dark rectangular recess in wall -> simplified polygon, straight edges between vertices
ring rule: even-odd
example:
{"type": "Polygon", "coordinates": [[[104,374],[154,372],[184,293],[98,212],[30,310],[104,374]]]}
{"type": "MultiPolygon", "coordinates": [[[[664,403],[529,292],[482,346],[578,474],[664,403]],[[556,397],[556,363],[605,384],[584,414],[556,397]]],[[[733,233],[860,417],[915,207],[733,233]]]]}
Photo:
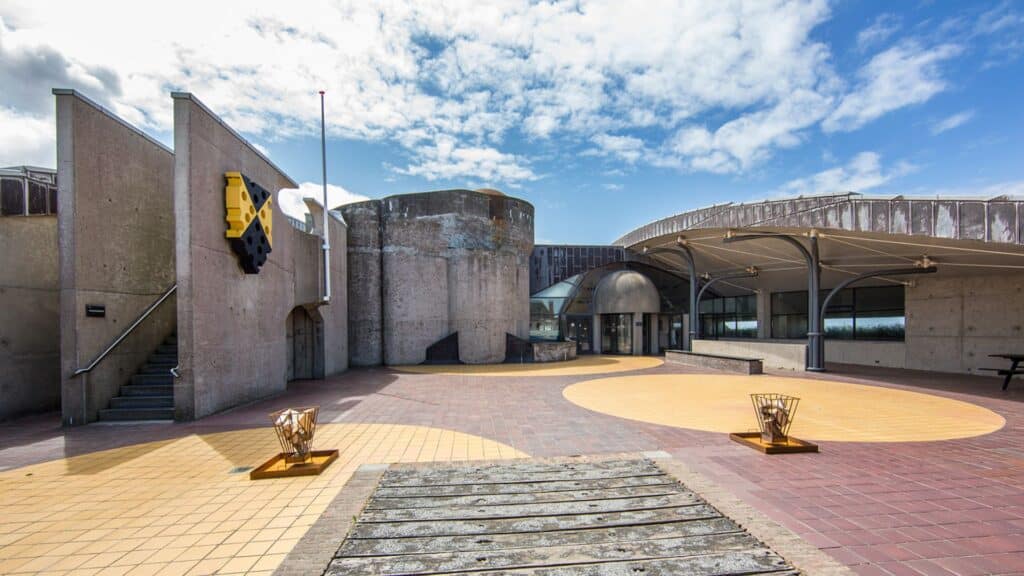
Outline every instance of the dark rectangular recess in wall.
{"type": "Polygon", "coordinates": [[[86,304],[85,307],[86,317],[95,317],[100,318],[105,317],[105,305],[90,304],[86,304]]]}
{"type": "Polygon", "coordinates": [[[0,213],[5,216],[10,215],[25,215],[25,197],[23,184],[20,180],[11,178],[0,179],[0,213]]]}

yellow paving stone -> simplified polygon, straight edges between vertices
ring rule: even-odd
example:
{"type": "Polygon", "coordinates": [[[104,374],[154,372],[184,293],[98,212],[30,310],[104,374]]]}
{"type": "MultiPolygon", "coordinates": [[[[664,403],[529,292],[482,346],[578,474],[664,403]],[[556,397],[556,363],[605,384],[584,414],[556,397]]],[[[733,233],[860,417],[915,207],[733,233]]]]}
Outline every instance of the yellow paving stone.
{"type": "Polygon", "coordinates": [[[987,408],[940,396],[892,388],[833,381],[769,376],[673,374],[612,377],[585,381],[566,387],[562,395],[571,402],[594,411],[634,420],[664,425],[723,433],[752,431],[758,429],[749,394],[768,392],[787,394],[801,398],[790,433],[801,439],[834,441],[888,442],[936,441],[978,436],[1000,430],[1005,424],[1005,418],[987,408]]]}
{"type": "Polygon", "coordinates": [[[229,558],[223,558],[221,559],[206,559],[200,561],[187,572],[187,576],[207,576],[215,573],[228,562],[229,558]]]}
{"type": "Polygon", "coordinates": [[[516,458],[527,456],[512,447],[483,438],[449,430],[394,424],[354,423],[324,423],[317,429],[316,448],[339,448],[342,456],[320,476],[250,482],[247,474],[230,474],[232,468],[258,465],[280,450],[270,427],[189,436],[116,449],[0,472],[0,573],[40,573],[61,561],[66,569],[52,574],[73,569],[100,574],[159,573],[197,574],[232,571],[272,571],[332,501],[359,464],[440,459],[516,458]]]}
{"type": "Polygon", "coordinates": [[[218,570],[218,574],[229,574],[244,573],[251,569],[259,559],[258,555],[248,557],[236,557],[232,558],[223,566],[218,570]]]}
{"type": "Polygon", "coordinates": [[[183,576],[188,573],[189,570],[197,564],[197,561],[176,561],[168,564],[156,574],[159,576],[183,576]]]}
{"type": "Polygon", "coordinates": [[[198,561],[203,559],[216,547],[213,545],[202,545],[200,546],[191,546],[183,549],[179,555],[174,559],[179,562],[188,561],[198,561]]]}
{"type": "Polygon", "coordinates": [[[235,556],[260,556],[266,554],[273,542],[265,541],[261,541],[259,542],[248,542],[235,556]]]}
{"type": "Polygon", "coordinates": [[[123,576],[134,567],[132,566],[110,566],[99,570],[96,574],[98,576],[123,576]]]}
{"type": "Polygon", "coordinates": [[[257,571],[264,570],[273,570],[282,563],[286,555],[287,554],[269,554],[261,557],[251,569],[257,571]]]}
{"type": "Polygon", "coordinates": [[[82,568],[101,568],[113,565],[116,561],[122,557],[125,553],[117,552],[108,552],[106,553],[101,553],[94,556],[82,565],[82,568]]]}
{"type": "Polygon", "coordinates": [[[137,565],[124,574],[127,576],[154,576],[164,568],[167,565],[163,563],[151,563],[149,564],[143,564],[137,565]]]}
{"type": "Polygon", "coordinates": [[[286,539],[282,538],[274,542],[268,550],[268,554],[285,554],[291,550],[297,544],[298,540],[297,538],[291,539],[286,539]]]}
{"type": "Polygon", "coordinates": [[[587,355],[566,362],[519,364],[481,364],[396,366],[391,368],[403,372],[425,374],[463,375],[480,376],[560,376],[612,373],[653,368],[662,365],[664,361],[659,358],[647,356],[619,356],[587,355]]]}

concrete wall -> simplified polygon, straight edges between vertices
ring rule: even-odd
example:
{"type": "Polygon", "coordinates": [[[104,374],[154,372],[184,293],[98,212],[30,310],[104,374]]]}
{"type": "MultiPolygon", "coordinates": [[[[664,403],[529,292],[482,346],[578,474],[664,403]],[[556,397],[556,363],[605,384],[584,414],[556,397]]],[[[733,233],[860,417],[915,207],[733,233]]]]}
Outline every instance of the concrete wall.
{"type": "MultiPolygon", "coordinates": [[[[1024,274],[989,274],[954,276],[938,274],[918,277],[905,293],[906,334],[904,342],[891,341],[825,340],[826,362],[832,362],[960,373],[977,373],[981,367],[1008,367],[1008,361],[987,356],[996,353],[1019,352],[1024,350],[1024,274]]],[[[777,345],[796,345],[803,349],[803,341],[740,340],[726,341],[696,341],[694,351],[702,352],[735,353],[759,357],[762,349],[766,354],[777,345]]],[[[797,354],[794,350],[789,360],[770,362],[765,355],[765,367],[790,367],[796,363],[797,354]]]]}
{"type": "Polygon", "coordinates": [[[424,360],[427,347],[453,332],[459,332],[460,358],[467,363],[502,362],[505,352],[505,333],[528,338],[529,308],[529,257],[533,242],[533,207],[526,202],[501,195],[462,190],[403,195],[341,207],[350,228],[349,256],[353,297],[349,308],[353,324],[350,339],[353,363],[372,365],[382,359],[387,365],[418,364],[424,360]]]}
{"type": "Polygon", "coordinates": [[[348,225],[348,272],[347,281],[349,297],[349,336],[350,362],[356,366],[370,366],[379,365],[383,362],[382,347],[382,308],[381,213],[381,201],[373,200],[343,206],[339,208],[348,225]]]}
{"type": "Polygon", "coordinates": [[[175,282],[173,187],[174,156],[171,151],[75,92],[55,89],[57,105],[58,215],[60,258],[60,295],[61,317],[60,360],[63,423],[74,426],[94,419],[155,348],[175,329],[175,308],[173,299],[165,303],[87,376],[72,377],[77,368],[86,366],[132,323],[137,317],[175,282]],[[105,305],[105,318],[85,317],[86,304],[105,305]]]}
{"type": "Polygon", "coordinates": [[[830,362],[900,368],[905,367],[907,346],[905,342],[895,341],[832,340],[828,338],[825,342],[825,361],[830,362]]]}
{"type": "Polygon", "coordinates": [[[806,344],[790,341],[769,341],[750,339],[742,340],[693,340],[692,352],[704,354],[716,354],[746,358],[761,358],[764,368],[773,369],[804,370],[806,363],[806,344]]]}
{"type": "MultiPolygon", "coordinates": [[[[288,375],[287,317],[297,305],[315,309],[319,274],[318,239],[292,228],[279,208],[276,195],[281,188],[298,186],[190,94],[174,93],[175,150],[174,185],[174,208],[177,224],[178,330],[180,377],[175,384],[175,419],[193,419],[284,391],[288,375]],[[225,237],[224,174],[238,170],[275,194],[273,206],[273,246],[268,258],[258,274],[245,274],[225,237]]],[[[339,219],[332,219],[331,229],[333,248],[331,269],[334,292],[331,304],[313,310],[319,319],[324,356],[320,363],[328,375],[347,369],[347,303],[345,295],[346,231],[339,219]]]]}
{"type": "Polygon", "coordinates": [[[979,367],[1008,367],[1008,360],[989,358],[988,354],[1024,351],[1024,274],[999,274],[950,277],[939,275],[916,278],[915,285],[906,289],[906,368],[954,372],[976,372],[979,367]]]}
{"type": "Polygon", "coordinates": [[[0,401],[0,421],[22,414],[59,409],[60,403],[59,271],[56,216],[27,216],[23,217],[0,217],[0,401]]]}

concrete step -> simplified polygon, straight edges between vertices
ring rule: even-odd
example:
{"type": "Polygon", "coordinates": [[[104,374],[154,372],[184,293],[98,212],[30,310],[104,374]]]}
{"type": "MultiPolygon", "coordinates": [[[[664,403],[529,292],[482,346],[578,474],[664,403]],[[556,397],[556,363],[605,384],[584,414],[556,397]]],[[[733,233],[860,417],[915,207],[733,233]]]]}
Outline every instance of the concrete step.
{"type": "Polygon", "coordinates": [[[168,408],[115,408],[101,409],[99,412],[99,420],[104,421],[122,421],[145,420],[173,420],[174,409],[170,407],[168,408]]]}
{"type": "Polygon", "coordinates": [[[121,386],[120,393],[122,397],[131,396],[139,396],[143,397],[150,396],[173,396],[173,385],[143,385],[133,384],[129,385],[121,386]]]}
{"type": "Polygon", "coordinates": [[[153,352],[156,354],[173,354],[176,358],[177,354],[178,348],[176,344],[162,344],[153,352]]]}
{"type": "Polygon", "coordinates": [[[170,363],[177,364],[178,357],[176,353],[155,353],[150,355],[147,361],[151,363],[170,363]]]}
{"type": "Polygon", "coordinates": [[[143,396],[123,396],[112,398],[110,402],[110,408],[115,409],[138,408],[173,408],[173,396],[152,396],[147,395],[143,396]]]}
{"type": "Polygon", "coordinates": [[[155,364],[147,362],[136,374],[169,374],[171,369],[178,365],[175,363],[165,363],[155,364]]]}
{"type": "Polygon", "coordinates": [[[173,377],[168,370],[166,373],[141,374],[137,374],[132,377],[130,385],[160,385],[173,386],[173,377]]]}

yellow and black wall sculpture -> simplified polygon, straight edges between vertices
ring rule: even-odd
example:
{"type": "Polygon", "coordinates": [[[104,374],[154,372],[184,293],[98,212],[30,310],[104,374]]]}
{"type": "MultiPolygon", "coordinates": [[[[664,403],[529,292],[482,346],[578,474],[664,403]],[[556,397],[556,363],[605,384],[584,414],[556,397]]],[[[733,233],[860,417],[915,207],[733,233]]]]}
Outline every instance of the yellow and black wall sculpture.
{"type": "Polygon", "coordinates": [[[239,172],[226,172],[225,176],[227,181],[225,192],[226,220],[228,224],[226,235],[246,274],[257,274],[272,249],[272,195],[264,188],[239,172]]]}

